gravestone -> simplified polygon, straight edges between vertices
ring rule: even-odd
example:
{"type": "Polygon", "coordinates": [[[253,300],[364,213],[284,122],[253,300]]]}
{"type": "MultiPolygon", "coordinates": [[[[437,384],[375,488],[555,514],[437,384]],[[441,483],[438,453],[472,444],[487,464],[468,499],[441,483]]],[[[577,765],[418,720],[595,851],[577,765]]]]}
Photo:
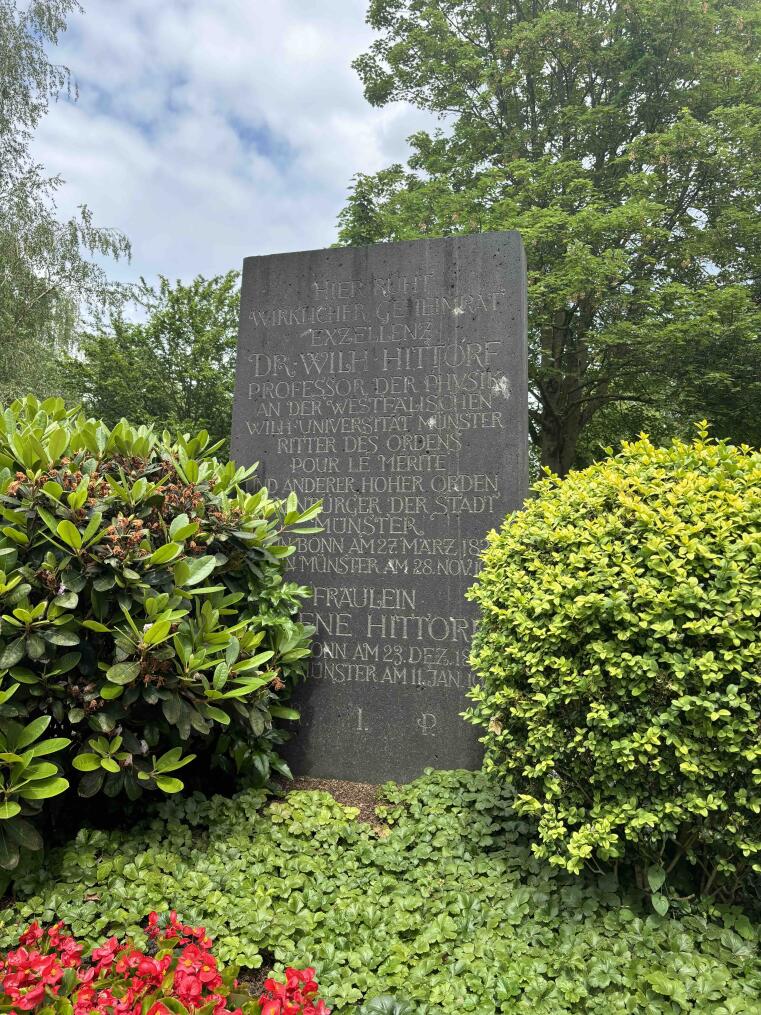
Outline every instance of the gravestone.
{"type": "Polygon", "coordinates": [[[286,754],[296,774],[374,782],[413,779],[425,768],[478,768],[481,760],[478,730],[461,719],[472,679],[467,660],[476,612],[463,596],[476,575],[486,533],[523,502],[527,492],[526,271],[521,237],[513,232],[252,257],[244,261],[233,431],[233,457],[240,463],[260,462],[259,480],[277,497],[295,491],[302,506],[323,499],[322,533],[298,537],[290,577],[313,588],[315,597],[302,616],[317,627],[309,678],[298,691],[299,729],[286,754]]]}

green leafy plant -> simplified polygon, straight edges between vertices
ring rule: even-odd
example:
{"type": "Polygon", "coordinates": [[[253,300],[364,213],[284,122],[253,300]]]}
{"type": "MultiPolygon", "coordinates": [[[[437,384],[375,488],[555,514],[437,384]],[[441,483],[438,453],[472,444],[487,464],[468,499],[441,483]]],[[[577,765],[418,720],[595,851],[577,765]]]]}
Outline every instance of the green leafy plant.
{"type": "Polygon", "coordinates": [[[98,321],[91,332],[78,335],[76,353],[61,362],[62,382],[75,400],[83,402],[88,412],[112,426],[122,418],[137,419],[161,429],[195,433],[206,428],[214,440],[223,440],[226,450],[230,436],[240,300],[240,280],[237,271],[209,279],[198,276],[190,284],[172,283],[161,275],[154,286],[143,279],[130,290],[134,305],[130,310],[120,308],[107,319],[98,321]]]}
{"type": "Polygon", "coordinates": [[[27,873],[15,884],[15,897],[0,913],[0,948],[12,945],[28,922],[63,919],[77,939],[90,946],[111,935],[132,938],[142,948],[144,919],[153,909],[163,915],[182,904],[184,919],[207,928],[219,962],[242,967],[241,980],[263,967],[280,982],[287,967],[315,966],[325,1004],[338,1015],[355,1015],[361,1005],[386,993],[428,1015],[565,1015],[662,1015],[688,1011],[708,1015],[758,1015],[761,992],[761,927],[736,907],[717,908],[711,918],[697,905],[681,902],[664,918],[643,905],[642,894],[618,884],[614,876],[572,875],[531,855],[535,827],[514,810],[511,788],[480,773],[431,771],[410,785],[383,787],[377,823],[366,824],[324,792],[293,791],[269,804],[265,789],[248,789],[233,797],[175,796],[149,801],[143,823],[115,833],[84,829],[72,841],[48,854],[44,868],[27,873]]]}
{"type": "Polygon", "coordinates": [[[535,497],[491,536],[480,575],[470,594],[482,611],[470,661],[480,679],[469,718],[484,728],[488,770],[512,782],[518,811],[539,821],[535,854],[576,873],[586,865],[632,860],[659,913],[669,906],[661,891],[667,879],[689,891],[735,893],[746,873],[761,871],[761,638],[761,454],[709,439],[702,424],[697,440],[656,449],[646,437],[624,445],[621,453],[562,481],[550,476],[535,486],[535,497]]]}
{"type": "MultiPolygon", "coordinates": [[[[265,488],[250,494],[242,487],[255,471],[216,460],[207,433],[173,438],[121,421],[113,430],[54,399],[42,403],[31,397],[13,403],[0,416],[0,674],[0,716],[8,745],[0,763],[8,769],[2,820],[17,819],[16,786],[27,803],[66,789],[66,782],[51,770],[52,762],[29,761],[29,751],[56,752],[56,762],[77,779],[81,796],[125,794],[133,800],[146,788],[173,794],[184,785],[175,774],[202,752],[227,771],[244,771],[264,783],[272,770],[288,772],[275,751],[286,735],[272,720],[296,715],[283,704],[294,681],[303,674],[313,629],[298,622],[297,611],[306,589],[282,579],[285,565],[294,548],[285,538],[288,533],[312,531],[319,504],[300,512],[293,495],[285,502],[270,499],[265,488]],[[23,752],[45,716],[55,737],[23,752]]],[[[13,849],[0,862],[13,866],[13,849]]]]}
{"type": "MultiPolygon", "coordinates": [[[[64,792],[70,783],[60,775],[60,768],[54,756],[71,743],[68,738],[40,739],[50,724],[50,717],[41,716],[24,725],[9,719],[3,720],[0,730],[0,868],[11,870],[18,866],[21,850],[39,851],[43,844],[41,836],[29,819],[39,813],[45,801],[64,792]]],[[[4,691],[0,691],[0,705],[4,705],[20,687],[14,684],[4,691]]]]}
{"type": "MultiPolygon", "coordinates": [[[[373,999],[364,1005],[361,1010],[360,1015],[420,1015],[421,1009],[420,1005],[412,1002],[401,1001],[394,997],[386,994],[373,999]]],[[[427,1009],[427,1006],[423,1006],[423,1010],[427,1009]]]]}

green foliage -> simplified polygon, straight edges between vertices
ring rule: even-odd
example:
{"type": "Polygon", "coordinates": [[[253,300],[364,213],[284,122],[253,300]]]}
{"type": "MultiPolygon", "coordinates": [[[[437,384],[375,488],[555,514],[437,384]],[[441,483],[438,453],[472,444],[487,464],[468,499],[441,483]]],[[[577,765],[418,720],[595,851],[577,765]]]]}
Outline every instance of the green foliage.
{"type": "Polygon", "coordinates": [[[213,440],[228,440],[230,431],[239,309],[239,276],[235,271],[208,280],[198,276],[189,286],[160,277],[158,291],[143,280],[133,294],[142,318],[139,323],[125,318],[123,311],[112,316],[108,324],[102,323],[95,332],[79,337],[76,354],[63,364],[72,398],[82,400],[88,410],[111,427],[122,418],[137,419],[179,432],[208,430],[213,440]]]}
{"type": "Polygon", "coordinates": [[[368,20],[378,37],[356,63],[368,100],[376,106],[402,99],[443,118],[444,130],[414,134],[408,166],[393,165],[372,176],[359,176],[340,220],[342,242],[352,244],[518,228],[528,251],[532,441],[544,464],[560,473],[599,452],[597,445],[638,433],[631,406],[656,418],[658,433],[688,433],[690,420],[708,413],[718,433],[738,441],[761,442],[761,406],[758,278],[761,123],[759,44],[761,9],[756,0],[630,0],[626,3],[548,0],[369,0],[368,20]],[[737,388],[744,391],[742,411],[738,411],[737,388]]]}
{"type": "Polygon", "coordinates": [[[64,223],[56,217],[55,196],[62,183],[59,177],[47,178],[31,153],[32,136],[51,101],[64,91],[72,95],[68,69],[50,63],[46,48],[55,45],[70,13],[81,9],[75,0],[0,0],[0,254],[0,404],[32,387],[40,393],[60,390],[54,357],[71,342],[81,307],[116,307],[124,294],[120,286],[110,283],[98,259],[102,255],[118,258],[129,255],[129,245],[123,234],[96,226],[86,206],[64,223]]]}
{"type": "MultiPolygon", "coordinates": [[[[25,725],[3,717],[0,733],[0,869],[14,869],[18,864],[22,850],[39,851],[43,844],[42,837],[28,818],[39,813],[44,801],[62,793],[68,788],[68,781],[61,777],[59,767],[53,760],[37,760],[56,754],[72,742],[67,738],[40,739],[52,720],[47,716],[40,716],[25,725]]],[[[0,691],[0,710],[19,688],[19,684],[11,684],[6,691],[0,691]]]]}
{"type": "MultiPolygon", "coordinates": [[[[300,513],[293,494],[286,503],[269,499],[266,488],[249,495],[242,486],[255,470],[218,462],[206,433],[175,439],[121,422],[112,430],[53,399],[42,403],[30,397],[12,404],[0,417],[0,675],[4,687],[0,707],[7,752],[0,760],[11,768],[0,801],[3,819],[15,820],[18,779],[53,779],[20,791],[22,799],[41,800],[40,786],[66,787],[54,779],[53,764],[33,761],[55,744],[55,761],[77,778],[79,794],[138,797],[144,788],[176,793],[183,785],[175,773],[193,760],[190,748],[212,754],[213,762],[228,771],[250,770],[264,782],[272,769],[288,772],[274,751],[286,734],[273,727],[273,717],[291,714],[279,703],[303,671],[313,629],[297,622],[296,613],[306,589],[283,580],[284,565],[294,548],[283,541],[287,532],[312,531],[319,504],[300,513]],[[52,717],[53,740],[28,748],[43,717],[52,717]],[[14,721],[36,720],[23,733],[14,721]]],[[[0,862],[12,868],[15,853],[0,862]]]]}
{"type": "MultiPolygon", "coordinates": [[[[361,1010],[360,1015],[420,1015],[421,1007],[414,1002],[401,1001],[390,995],[381,995],[364,1005],[361,1010]]],[[[429,1010],[427,1005],[423,1005],[422,1011],[429,1010]]]]}
{"type": "Polygon", "coordinates": [[[46,869],[21,880],[16,901],[0,913],[0,946],[14,941],[14,930],[34,916],[46,923],[59,916],[90,944],[110,933],[139,937],[145,915],[154,908],[164,912],[182,902],[186,920],[206,926],[221,961],[256,968],[273,954],[276,967],[314,965],[325,1001],[338,1013],[353,1012],[365,1000],[386,993],[411,1001],[416,1012],[431,1015],[529,1013],[536,1015],[699,1012],[703,1015],[760,1015],[759,927],[732,909],[712,922],[695,910],[673,919],[644,913],[618,890],[612,877],[580,880],[531,856],[528,824],[511,809],[510,794],[478,773],[432,772],[407,787],[385,787],[387,829],[378,831],[355,820],[356,811],[341,806],[325,793],[297,791],[263,809],[263,791],[245,791],[234,799],[170,798],[142,826],[120,833],[81,830],[75,841],[50,856],[46,869]]]}
{"type": "Polygon", "coordinates": [[[472,693],[471,721],[484,726],[488,769],[512,782],[518,810],[539,820],[537,855],[576,872],[588,863],[635,859],[645,868],[656,909],[668,906],[658,894],[668,869],[672,882],[683,877],[706,893],[718,888],[730,895],[750,869],[761,872],[761,710],[759,617],[761,610],[761,454],[710,440],[702,429],[697,440],[658,450],[645,436],[611,458],[562,480],[550,476],[534,486],[536,496],[490,535],[482,572],[469,594],[482,611],[470,661],[480,681],[472,693]]]}

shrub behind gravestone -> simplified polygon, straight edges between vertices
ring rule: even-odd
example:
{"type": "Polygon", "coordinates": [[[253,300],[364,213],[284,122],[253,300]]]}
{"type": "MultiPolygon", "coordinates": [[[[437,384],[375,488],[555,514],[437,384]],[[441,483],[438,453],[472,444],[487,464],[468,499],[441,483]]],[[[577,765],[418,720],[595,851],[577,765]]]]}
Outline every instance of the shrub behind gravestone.
{"type": "Polygon", "coordinates": [[[206,434],[174,440],[122,421],[112,430],[53,399],[40,403],[32,397],[11,404],[0,417],[0,738],[0,865],[12,870],[23,848],[40,847],[39,835],[27,819],[75,779],[80,794],[137,797],[146,788],[172,793],[183,787],[176,774],[200,748],[224,769],[250,769],[264,781],[272,768],[284,770],[274,751],[285,735],[273,726],[273,717],[295,717],[281,702],[303,670],[312,631],[295,617],[306,590],[282,579],[285,561],[294,548],[283,543],[284,532],[308,532],[319,505],[300,513],[293,496],[285,503],[270,499],[265,489],[250,495],[241,486],[253,471],[215,460],[206,434]]]}
{"type": "Polygon", "coordinates": [[[667,870],[707,891],[761,865],[761,454],[710,440],[702,429],[696,442],[658,450],[644,437],[617,455],[563,480],[550,476],[535,485],[536,497],[490,536],[481,574],[469,594],[482,611],[470,661],[481,683],[472,692],[471,720],[484,727],[488,768],[513,781],[519,810],[538,819],[538,855],[577,873],[588,862],[632,859],[649,870],[650,887],[657,892],[667,870]]]}

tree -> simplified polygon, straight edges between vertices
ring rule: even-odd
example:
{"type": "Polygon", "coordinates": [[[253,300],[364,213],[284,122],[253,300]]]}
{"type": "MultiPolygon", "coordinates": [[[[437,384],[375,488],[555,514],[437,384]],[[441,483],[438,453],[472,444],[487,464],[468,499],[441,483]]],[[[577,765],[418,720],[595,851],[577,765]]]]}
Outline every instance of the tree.
{"type": "Polygon", "coordinates": [[[442,116],[446,129],[413,135],[410,162],[357,178],[340,220],[340,241],[350,244],[512,228],[520,229],[527,249],[530,308],[531,435],[543,463],[561,474],[594,452],[594,442],[627,433],[628,423],[645,419],[679,431],[691,417],[709,415],[717,434],[758,441],[761,431],[761,391],[758,158],[761,147],[761,92],[757,59],[761,8],[752,0],[371,0],[368,21],[380,36],[355,64],[372,105],[404,100],[442,116]],[[733,387],[745,383],[742,413],[733,387]]]}
{"type": "Polygon", "coordinates": [[[122,288],[109,282],[103,267],[92,259],[93,255],[128,256],[130,246],[122,233],[97,227],[85,205],[69,221],[59,222],[55,212],[55,195],[63,181],[58,177],[47,177],[30,153],[31,138],[50,101],[64,91],[72,92],[69,71],[50,62],[44,46],[55,45],[70,13],[80,8],[76,0],[36,0],[20,5],[14,0],[0,0],[0,403],[33,386],[41,394],[59,387],[54,372],[54,354],[71,342],[81,309],[115,306],[123,296],[122,288]]]}
{"type": "Polygon", "coordinates": [[[134,297],[145,320],[129,320],[121,310],[80,340],[76,356],[68,357],[64,367],[71,386],[70,395],[83,400],[88,410],[111,427],[124,416],[135,423],[154,423],[159,427],[185,433],[206,429],[214,440],[229,439],[230,434],[239,306],[238,273],[232,271],[208,280],[200,276],[187,286],[160,276],[158,290],[142,279],[134,297]]]}

